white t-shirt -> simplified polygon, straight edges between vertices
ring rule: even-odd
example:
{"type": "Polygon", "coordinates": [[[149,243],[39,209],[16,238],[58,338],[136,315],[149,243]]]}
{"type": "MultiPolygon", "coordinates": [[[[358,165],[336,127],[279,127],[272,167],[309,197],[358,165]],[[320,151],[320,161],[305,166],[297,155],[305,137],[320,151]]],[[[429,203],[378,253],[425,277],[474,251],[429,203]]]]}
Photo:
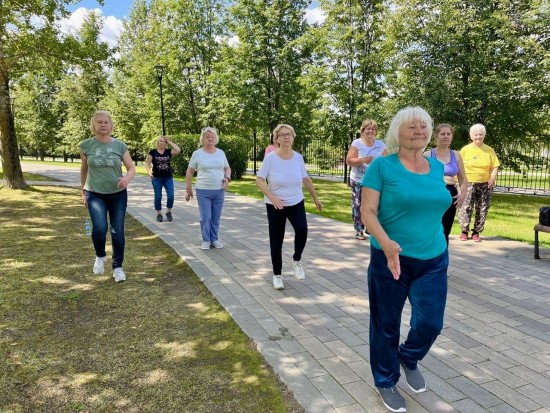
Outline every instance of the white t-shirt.
{"type": "Polygon", "coordinates": [[[223,188],[225,173],[224,168],[229,167],[229,165],[224,152],[220,149],[216,149],[215,153],[209,154],[202,148],[194,151],[189,162],[189,167],[197,171],[196,189],[206,189],[215,190],[223,188]]]}
{"type": "MultiPolygon", "coordinates": [[[[304,197],[302,189],[303,179],[308,177],[303,158],[299,153],[293,151],[293,155],[291,159],[285,160],[280,157],[274,152],[269,153],[265,158],[257,176],[267,180],[268,184],[268,189],[276,196],[282,200],[284,206],[292,206],[297,204],[302,201],[304,197]]],[[[272,204],[268,197],[264,195],[264,199],[266,203],[272,204]]]]}
{"type": "MultiPolygon", "coordinates": [[[[353,141],[351,145],[357,148],[358,152],[358,157],[365,157],[371,155],[375,158],[381,156],[384,151],[386,147],[385,143],[381,141],[377,140],[374,141],[373,146],[368,146],[364,144],[361,138],[358,138],[353,141]]],[[[365,163],[361,165],[356,167],[351,167],[350,178],[351,179],[356,182],[361,182],[365,173],[368,168],[370,164],[365,163]]]]}

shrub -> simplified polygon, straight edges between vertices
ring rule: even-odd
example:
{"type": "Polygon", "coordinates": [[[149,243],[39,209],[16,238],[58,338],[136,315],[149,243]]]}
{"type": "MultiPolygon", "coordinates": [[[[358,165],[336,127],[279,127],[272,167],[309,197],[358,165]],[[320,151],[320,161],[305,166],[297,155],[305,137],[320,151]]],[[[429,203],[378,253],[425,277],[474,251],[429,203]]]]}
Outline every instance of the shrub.
{"type": "MultiPolygon", "coordinates": [[[[224,135],[220,140],[217,147],[224,151],[232,171],[232,178],[240,178],[246,173],[247,161],[247,157],[250,145],[247,139],[235,136],[224,135]]],[[[176,135],[171,138],[181,149],[181,153],[172,159],[171,163],[176,175],[185,176],[192,153],[198,148],[199,134],[187,134],[183,135],[176,135]]]]}

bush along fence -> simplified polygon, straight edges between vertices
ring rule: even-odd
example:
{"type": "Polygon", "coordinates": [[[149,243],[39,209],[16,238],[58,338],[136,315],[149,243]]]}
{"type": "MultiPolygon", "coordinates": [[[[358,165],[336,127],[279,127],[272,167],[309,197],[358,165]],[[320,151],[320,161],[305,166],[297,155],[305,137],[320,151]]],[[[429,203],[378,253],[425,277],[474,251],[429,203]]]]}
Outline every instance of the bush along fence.
{"type": "MultiPolygon", "coordinates": [[[[496,151],[501,163],[495,191],[500,192],[550,196],[550,143],[545,141],[536,141],[528,143],[500,145],[490,144],[496,151]]],[[[310,176],[342,182],[346,182],[349,175],[349,167],[344,163],[349,145],[334,146],[325,139],[310,139],[308,144],[295,149],[303,155],[310,176]]],[[[259,138],[255,146],[253,137],[244,138],[228,135],[222,135],[217,146],[225,152],[229,163],[232,169],[232,178],[239,178],[249,171],[254,175],[261,166],[267,141],[259,138]]],[[[182,154],[172,159],[175,174],[184,176],[192,153],[199,147],[199,135],[195,134],[173,135],[171,139],[181,147],[182,154]]],[[[39,154],[35,151],[27,154],[26,158],[48,160],[63,159],[53,155],[39,154]]],[[[136,162],[145,158],[146,153],[140,156],[141,151],[132,150],[132,155],[136,162]]],[[[71,162],[79,156],[70,157],[71,162]]],[[[64,162],[68,161],[69,157],[65,155],[64,162]]]]}

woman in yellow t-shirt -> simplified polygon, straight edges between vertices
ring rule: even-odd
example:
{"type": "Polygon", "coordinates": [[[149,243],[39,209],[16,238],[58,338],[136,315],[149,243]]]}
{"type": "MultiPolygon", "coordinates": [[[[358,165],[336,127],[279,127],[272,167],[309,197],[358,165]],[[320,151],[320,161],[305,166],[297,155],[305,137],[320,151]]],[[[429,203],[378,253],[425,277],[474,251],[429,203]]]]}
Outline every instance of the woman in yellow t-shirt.
{"type": "Polygon", "coordinates": [[[481,242],[480,234],[483,230],[490,205],[491,195],[497,178],[498,168],[500,164],[495,152],[492,148],[483,143],[486,135],[486,128],[481,124],[475,124],[470,129],[470,137],[473,142],[465,146],[459,151],[464,163],[465,171],[468,182],[468,189],[466,197],[462,206],[459,212],[459,222],[462,232],[460,236],[460,241],[467,241],[469,238],[469,229],[472,214],[475,208],[475,219],[472,231],[472,235],[471,239],[476,242],[481,242]]]}

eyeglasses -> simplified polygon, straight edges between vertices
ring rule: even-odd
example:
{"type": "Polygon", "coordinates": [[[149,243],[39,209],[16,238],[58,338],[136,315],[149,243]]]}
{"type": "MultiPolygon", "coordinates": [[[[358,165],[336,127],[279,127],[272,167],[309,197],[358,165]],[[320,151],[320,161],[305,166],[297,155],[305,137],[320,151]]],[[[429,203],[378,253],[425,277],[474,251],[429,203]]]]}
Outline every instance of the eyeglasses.
{"type": "Polygon", "coordinates": [[[280,138],[291,137],[293,137],[293,134],[291,133],[282,133],[284,134],[280,134],[276,135],[280,138]]]}

